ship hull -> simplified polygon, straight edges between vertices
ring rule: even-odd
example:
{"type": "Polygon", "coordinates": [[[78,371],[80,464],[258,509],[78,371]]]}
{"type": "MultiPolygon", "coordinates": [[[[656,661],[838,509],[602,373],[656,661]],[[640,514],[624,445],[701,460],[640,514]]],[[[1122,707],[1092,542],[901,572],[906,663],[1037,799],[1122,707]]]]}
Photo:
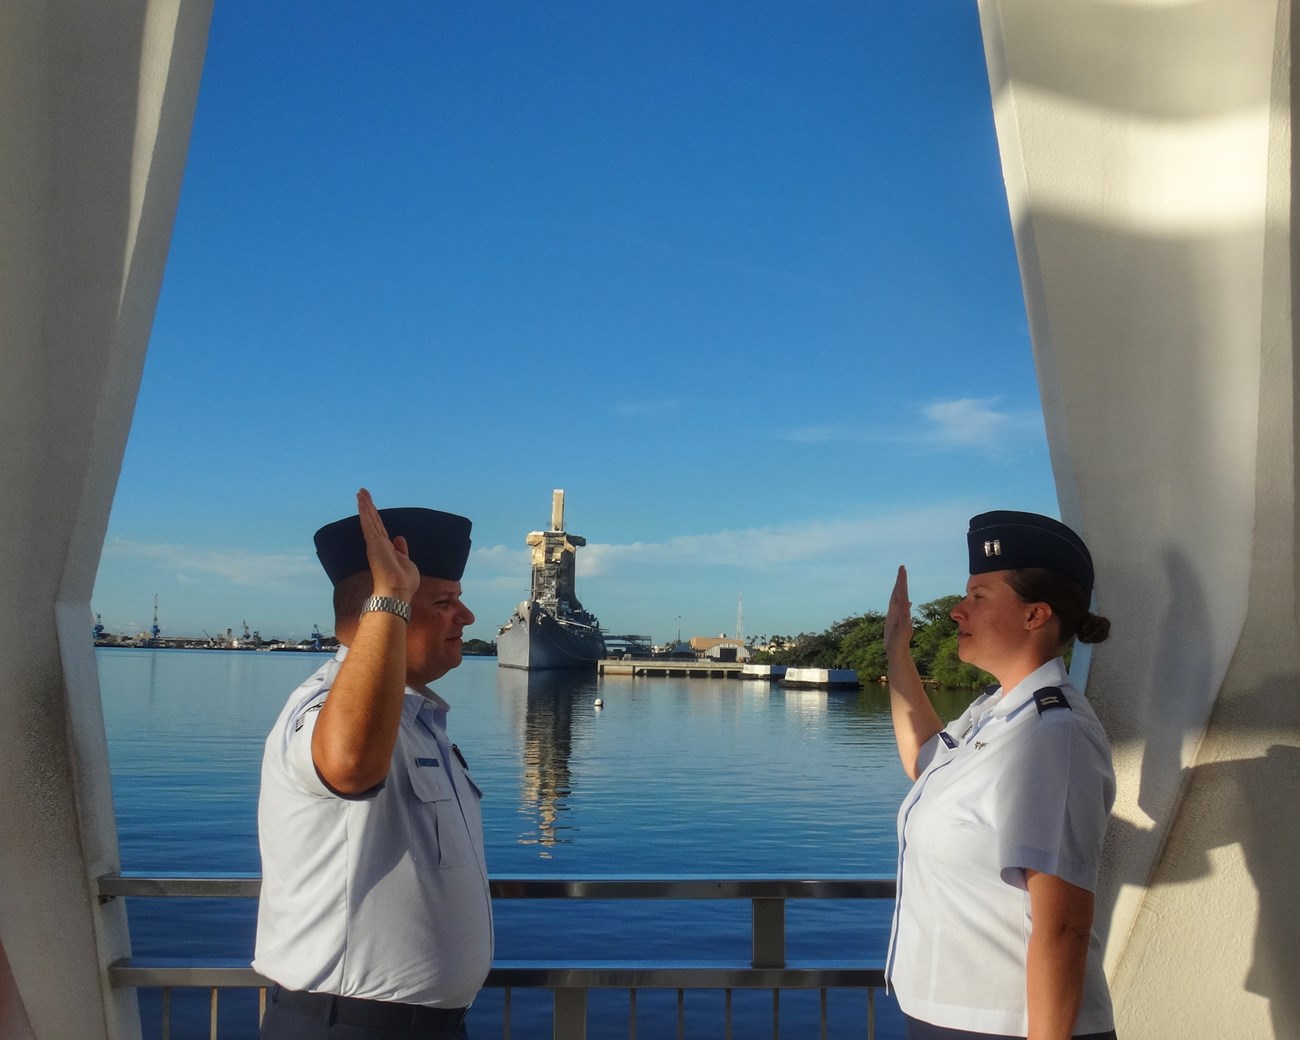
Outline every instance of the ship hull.
{"type": "Polygon", "coordinates": [[[604,641],[598,629],[563,622],[532,601],[520,605],[499,633],[497,639],[498,666],[530,670],[592,669],[604,655],[604,641]]]}

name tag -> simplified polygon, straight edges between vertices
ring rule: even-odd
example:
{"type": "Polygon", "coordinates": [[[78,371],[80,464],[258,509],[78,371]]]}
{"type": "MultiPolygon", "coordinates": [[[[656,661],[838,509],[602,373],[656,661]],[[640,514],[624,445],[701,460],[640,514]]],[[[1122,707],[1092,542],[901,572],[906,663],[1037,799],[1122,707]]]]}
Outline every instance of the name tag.
{"type": "Polygon", "coordinates": [[[416,765],[420,767],[439,767],[439,762],[436,758],[418,757],[415,760],[416,765]]]}
{"type": "Polygon", "coordinates": [[[957,743],[953,737],[942,729],[939,733],[940,739],[948,749],[952,750],[957,748],[957,743]]]}

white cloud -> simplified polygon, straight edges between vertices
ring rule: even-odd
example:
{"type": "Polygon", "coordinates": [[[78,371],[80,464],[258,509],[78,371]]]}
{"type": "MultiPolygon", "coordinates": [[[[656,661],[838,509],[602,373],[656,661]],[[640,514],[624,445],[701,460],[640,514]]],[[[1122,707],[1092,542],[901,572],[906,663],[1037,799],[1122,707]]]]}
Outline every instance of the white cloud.
{"type": "Polygon", "coordinates": [[[926,452],[967,451],[994,458],[1021,451],[1026,440],[1046,443],[1041,413],[1036,410],[1010,410],[997,408],[1001,398],[987,397],[935,401],[921,406],[913,416],[901,415],[895,429],[886,430],[842,425],[819,424],[787,430],[780,436],[789,442],[809,444],[840,443],[899,446],[926,452]]]}
{"type": "Polygon", "coordinates": [[[775,564],[806,563],[817,561],[859,560],[884,554],[897,560],[910,548],[952,539],[954,531],[961,531],[972,512],[969,504],[961,503],[897,512],[886,515],[870,515],[826,521],[813,519],[781,526],[678,536],[662,543],[637,542],[625,544],[589,543],[578,559],[579,573],[584,577],[608,576],[629,563],[680,566],[736,566],[754,568],[775,564]]]}
{"type": "Polygon", "coordinates": [[[1009,439],[1035,434],[1044,437],[1041,415],[1037,412],[1025,411],[1016,412],[997,409],[998,397],[988,398],[968,398],[934,402],[923,407],[922,414],[929,426],[917,431],[915,442],[938,449],[953,448],[968,448],[980,451],[995,451],[1006,446],[1009,439]]]}
{"type": "Polygon", "coordinates": [[[509,592],[514,599],[524,598],[527,594],[530,582],[531,550],[502,545],[495,545],[473,549],[466,575],[466,585],[482,592],[509,592]]]}
{"type": "Polygon", "coordinates": [[[485,567],[491,570],[516,570],[522,566],[526,571],[529,566],[532,550],[503,545],[477,547],[472,550],[472,557],[475,568],[485,567]]]}
{"type": "Polygon", "coordinates": [[[176,545],[141,543],[114,537],[105,542],[104,556],[109,559],[146,561],[175,572],[176,581],[189,582],[196,572],[221,578],[235,585],[258,586],[291,584],[318,573],[319,564],[314,557],[304,554],[261,554],[239,549],[210,549],[176,545]]]}

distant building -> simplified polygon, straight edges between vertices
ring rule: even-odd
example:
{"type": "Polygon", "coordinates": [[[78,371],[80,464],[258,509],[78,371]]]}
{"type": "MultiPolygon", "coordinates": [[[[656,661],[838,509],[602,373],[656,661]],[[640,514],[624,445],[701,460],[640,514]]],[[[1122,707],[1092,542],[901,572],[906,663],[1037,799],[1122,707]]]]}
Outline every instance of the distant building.
{"type": "Polygon", "coordinates": [[[732,662],[749,660],[749,650],[740,639],[722,636],[720,637],[692,637],[689,646],[697,656],[723,662],[732,662]]]}

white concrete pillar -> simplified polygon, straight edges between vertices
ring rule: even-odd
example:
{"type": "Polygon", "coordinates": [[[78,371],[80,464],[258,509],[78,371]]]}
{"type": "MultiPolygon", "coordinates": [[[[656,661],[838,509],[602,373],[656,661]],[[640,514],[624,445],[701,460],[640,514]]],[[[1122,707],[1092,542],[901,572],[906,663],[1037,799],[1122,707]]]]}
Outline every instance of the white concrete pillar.
{"type": "Polygon", "coordinates": [[[1300,1037],[1300,970],[1294,937],[1300,930],[1295,792],[1300,789],[1300,619],[1297,614],[1296,374],[1293,365],[1292,24],[1290,0],[981,0],[981,15],[1001,152],[1062,516],[1081,529],[1097,557],[1097,608],[1114,622],[1112,638],[1092,653],[1087,688],[1113,740],[1121,791],[1108,844],[1100,911],[1121,1036],[1140,1039],[1300,1037]]]}
{"type": "Polygon", "coordinates": [[[134,992],[116,993],[107,985],[106,964],[129,949],[122,906],[98,903],[93,879],[119,866],[107,753],[91,636],[90,597],[134,404],[173,221],[210,18],[211,0],[8,0],[0,5],[0,373],[0,629],[5,647],[0,659],[0,925],[0,1037],[5,1040],[90,1040],[139,1036],[134,992]]]}

